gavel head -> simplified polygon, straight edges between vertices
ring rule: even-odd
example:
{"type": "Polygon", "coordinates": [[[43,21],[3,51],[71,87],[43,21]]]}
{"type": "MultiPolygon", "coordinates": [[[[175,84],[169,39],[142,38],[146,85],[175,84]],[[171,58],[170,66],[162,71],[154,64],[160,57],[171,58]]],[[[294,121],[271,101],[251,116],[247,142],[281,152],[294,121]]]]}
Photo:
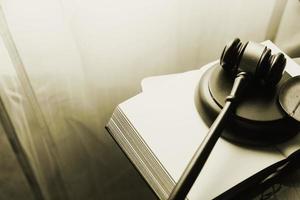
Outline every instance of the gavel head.
{"type": "Polygon", "coordinates": [[[238,38],[232,41],[226,45],[221,55],[220,64],[227,73],[233,76],[242,71],[250,74],[253,78],[253,80],[263,85],[272,87],[276,85],[280,80],[283,74],[286,63],[286,57],[281,53],[274,55],[271,54],[271,50],[263,45],[258,43],[250,42],[250,41],[243,44],[238,38]]]}

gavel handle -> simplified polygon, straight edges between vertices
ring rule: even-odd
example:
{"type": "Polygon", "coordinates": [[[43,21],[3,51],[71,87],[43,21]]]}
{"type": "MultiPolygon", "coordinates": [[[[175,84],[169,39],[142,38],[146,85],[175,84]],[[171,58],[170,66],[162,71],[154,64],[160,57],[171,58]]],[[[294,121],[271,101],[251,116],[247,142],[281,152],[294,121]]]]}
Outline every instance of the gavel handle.
{"type": "Polygon", "coordinates": [[[232,109],[236,106],[238,98],[243,91],[248,82],[248,73],[242,72],[236,76],[231,92],[229,96],[227,96],[225,104],[223,108],[211,126],[206,136],[201,144],[198,148],[181,176],[179,180],[172,191],[168,199],[169,200],[184,200],[190,190],[208,158],[212,150],[221,134],[228,119],[228,115],[231,113],[232,109]]]}

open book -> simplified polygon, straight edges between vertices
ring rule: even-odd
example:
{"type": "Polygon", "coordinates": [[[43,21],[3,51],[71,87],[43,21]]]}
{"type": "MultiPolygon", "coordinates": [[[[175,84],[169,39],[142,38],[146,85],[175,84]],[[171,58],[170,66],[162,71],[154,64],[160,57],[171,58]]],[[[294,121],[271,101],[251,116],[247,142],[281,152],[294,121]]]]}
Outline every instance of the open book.
{"type": "MultiPolygon", "coordinates": [[[[211,63],[198,70],[191,71],[184,73],[145,78],[142,83],[142,88],[143,92],[120,104],[115,110],[107,125],[108,130],[154,191],[160,199],[167,199],[176,182],[179,178],[209,129],[202,119],[197,107],[199,106],[198,99],[198,85],[200,78],[204,72],[215,63],[211,63]]],[[[278,161],[283,159],[300,148],[300,135],[298,135],[288,142],[278,145],[264,148],[256,148],[240,146],[229,142],[221,138],[218,141],[203,169],[188,195],[188,199],[211,199],[216,197],[237,184],[265,168],[278,161]]],[[[286,69],[289,74],[293,76],[300,74],[300,67],[289,58],[287,56],[287,65],[286,69]]],[[[264,43],[271,49],[273,53],[280,51],[275,45],[268,41],[264,43]]]]}

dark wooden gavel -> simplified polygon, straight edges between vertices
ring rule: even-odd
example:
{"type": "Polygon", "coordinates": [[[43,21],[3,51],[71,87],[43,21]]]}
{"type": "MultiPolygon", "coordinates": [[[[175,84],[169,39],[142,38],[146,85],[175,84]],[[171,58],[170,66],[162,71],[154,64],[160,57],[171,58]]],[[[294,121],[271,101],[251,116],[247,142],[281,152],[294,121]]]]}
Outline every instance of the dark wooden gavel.
{"type": "Polygon", "coordinates": [[[168,200],[184,200],[205,164],[210,154],[221,134],[230,115],[238,104],[239,99],[244,92],[246,92],[245,89],[253,84],[268,88],[273,87],[280,81],[286,64],[286,57],[281,53],[274,55],[271,54],[271,50],[261,44],[252,42],[242,43],[239,39],[235,39],[226,45],[222,53],[220,61],[221,66],[228,76],[232,76],[234,78],[234,83],[230,94],[227,96],[225,104],[223,108],[211,126],[206,136],[196,151],[182,175],[169,196],[168,200]]]}

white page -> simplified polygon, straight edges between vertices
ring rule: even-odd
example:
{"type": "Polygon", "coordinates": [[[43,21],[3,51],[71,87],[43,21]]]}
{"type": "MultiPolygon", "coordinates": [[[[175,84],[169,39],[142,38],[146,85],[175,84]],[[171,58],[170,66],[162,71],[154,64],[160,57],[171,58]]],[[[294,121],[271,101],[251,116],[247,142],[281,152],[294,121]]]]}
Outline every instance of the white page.
{"type": "Polygon", "coordinates": [[[187,77],[187,82],[192,81],[190,77],[192,76],[198,79],[200,79],[199,73],[203,73],[201,71],[204,70],[208,69],[208,67],[209,67],[219,62],[220,61],[216,61],[214,62],[213,62],[201,67],[201,70],[200,72],[199,69],[198,69],[181,73],[170,74],[166,75],[154,76],[144,78],[141,83],[142,91],[145,92],[155,92],[158,90],[165,90],[171,87],[169,86],[173,84],[178,80],[182,80],[183,77],[187,77]]]}

